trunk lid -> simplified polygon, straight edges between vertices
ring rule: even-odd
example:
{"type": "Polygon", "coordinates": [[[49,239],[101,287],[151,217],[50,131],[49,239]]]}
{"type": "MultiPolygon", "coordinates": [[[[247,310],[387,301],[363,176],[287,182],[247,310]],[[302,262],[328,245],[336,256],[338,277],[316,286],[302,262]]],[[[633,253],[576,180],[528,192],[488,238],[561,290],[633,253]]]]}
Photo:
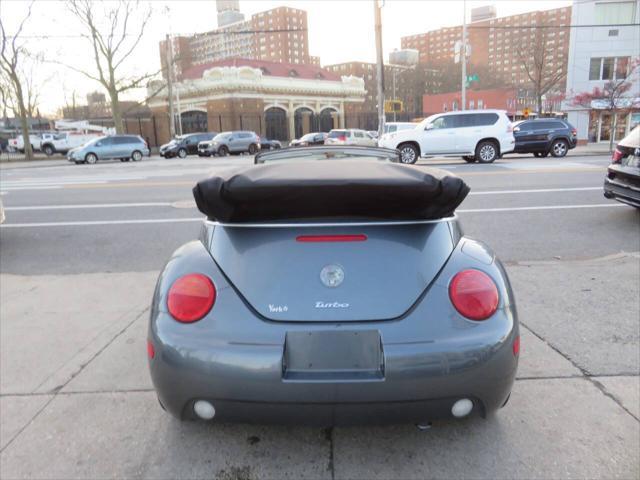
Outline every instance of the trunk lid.
{"type": "Polygon", "coordinates": [[[211,239],[210,251],[215,261],[240,294],[259,314],[274,321],[331,322],[386,320],[400,317],[412,307],[445,264],[454,248],[448,221],[400,225],[356,225],[312,227],[215,226],[211,239]]]}

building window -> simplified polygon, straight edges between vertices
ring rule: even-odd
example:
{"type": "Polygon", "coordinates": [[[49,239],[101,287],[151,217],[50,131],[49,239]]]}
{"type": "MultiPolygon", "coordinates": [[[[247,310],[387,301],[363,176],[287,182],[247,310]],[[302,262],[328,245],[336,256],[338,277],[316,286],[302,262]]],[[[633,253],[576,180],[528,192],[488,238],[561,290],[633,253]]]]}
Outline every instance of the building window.
{"type": "Polygon", "coordinates": [[[595,8],[595,23],[599,25],[609,25],[633,23],[635,18],[636,1],[626,1],[624,2],[618,2],[596,3],[595,8]]]}
{"type": "Polygon", "coordinates": [[[478,109],[483,109],[484,107],[483,100],[479,99],[477,103],[478,103],[478,109]]]}
{"type": "Polygon", "coordinates": [[[603,58],[591,58],[590,63],[589,76],[589,80],[610,80],[614,79],[618,80],[626,78],[628,73],[629,61],[629,57],[607,57],[603,58]]]}

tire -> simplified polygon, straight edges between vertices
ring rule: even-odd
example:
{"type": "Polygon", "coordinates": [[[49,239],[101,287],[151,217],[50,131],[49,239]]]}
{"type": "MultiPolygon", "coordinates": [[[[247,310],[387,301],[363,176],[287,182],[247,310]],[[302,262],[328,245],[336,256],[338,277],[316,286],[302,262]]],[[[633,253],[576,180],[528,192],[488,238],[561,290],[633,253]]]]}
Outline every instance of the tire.
{"type": "Polygon", "coordinates": [[[182,148],[180,148],[177,153],[177,156],[182,159],[186,158],[187,157],[187,153],[186,149],[182,148]]]}
{"type": "Polygon", "coordinates": [[[468,163],[474,163],[476,161],[475,156],[463,156],[462,158],[468,163]]]}
{"type": "Polygon", "coordinates": [[[75,161],[73,162],[77,165],[80,165],[81,164],[86,162],[80,161],[75,161]]]}
{"type": "Polygon", "coordinates": [[[568,143],[564,140],[560,139],[553,142],[551,147],[550,152],[553,157],[560,158],[566,156],[568,152],[568,143]]]}
{"type": "Polygon", "coordinates": [[[227,156],[229,153],[228,147],[227,147],[223,145],[218,149],[218,156],[227,156]]]}
{"type": "Polygon", "coordinates": [[[248,153],[254,156],[257,151],[257,146],[254,144],[250,144],[249,147],[248,153]]]}
{"type": "Polygon", "coordinates": [[[55,153],[55,149],[50,145],[46,145],[45,147],[44,145],[43,151],[47,156],[51,156],[55,153]]]}
{"type": "MultiPolygon", "coordinates": [[[[137,150],[132,152],[131,160],[135,161],[133,162],[137,162],[141,161],[143,156],[141,152],[137,150]]],[[[185,155],[186,157],[186,152],[185,155]]],[[[180,157],[183,158],[185,157],[180,157]]]]}
{"type": "Polygon", "coordinates": [[[96,163],[98,159],[95,153],[88,153],[85,157],[85,162],[89,164],[94,164],[96,163]]]}
{"type": "Polygon", "coordinates": [[[397,147],[400,153],[400,162],[404,164],[415,164],[419,157],[419,153],[418,150],[414,145],[409,143],[405,143],[397,147]]]}
{"type": "Polygon", "coordinates": [[[125,158],[120,158],[121,163],[122,162],[125,162],[129,160],[125,158]]]}
{"type": "Polygon", "coordinates": [[[281,146],[277,144],[274,146],[274,149],[281,149],[281,146]]]}
{"type": "Polygon", "coordinates": [[[482,163],[493,163],[499,156],[498,149],[496,145],[493,141],[481,141],[477,146],[475,152],[475,158],[477,162],[482,163]]]}

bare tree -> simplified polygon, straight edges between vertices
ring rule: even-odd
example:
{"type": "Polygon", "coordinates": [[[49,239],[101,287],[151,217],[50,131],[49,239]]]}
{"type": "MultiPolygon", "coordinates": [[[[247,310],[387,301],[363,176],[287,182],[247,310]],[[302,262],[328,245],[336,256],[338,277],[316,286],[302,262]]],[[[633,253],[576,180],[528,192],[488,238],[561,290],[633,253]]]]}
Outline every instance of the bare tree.
{"type": "Polygon", "coordinates": [[[633,88],[634,84],[632,80],[636,71],[640,66],[640,59],[636,58],[629,62],[625,62],[624,68],[618,68],[615,73],[612,72],[613,79],[607,81],[602,88],[596,87],[591,91],[571,94],[570,99],[570,103],[574,106],[579,106],[590,109],[595,107],[601,110],[608,111],[611,115],[613,119],[611,130],[609,145],[609,151],[613,151],[613,145],[619,113],[629,112],[640,107],[640,102],[638,102],[638,92],[633,92],[629,95],[626,94],[633,88]]]}
{"type": "Polygon", "coordinates": [[[543,112],[543,97],[548,94],[552,93],[554,94],[561,90],[562,84],[566,76],[566,62],[559,61],[554,62],[556,51],[555,45],[547,42],[545,32],[537,32],[533,42],[525,36],[515,47],[519,63],[523,67],[531,86],[532,92],[536,102],[536,111],[541,116],[543,112]]]}
{"type": "Polygon", "coordinates": [[[20,74],[20,70],[25,57],[27,56],[27,51],[24,44],[19,40],[24,27],[31,14],[32,3],[29,5],[27,13],[20,23],[18,28],[14,34],[8,35],[1,17],[0,18],[0,70],[4,78],[0,83],[3,83],[2,91],[2,95],[7,104],[11,105],[15,115],[19,116],[24,144],[25,158],[30,161],[33,157],[33,151],[31,147],[28,118],[29,114],[23,81],[20,74]]]}
{"type": "Polygon", "coordinates": [[[142,38],[151,15],[150,9],[143,13],[141,20],[134,18],[139,6],[139,0],[120,0],[114,5],[106,8],[105,16],[108,25],[101,29],[94,15],[96,8],[96,3],[89,0],[71,0],[68,4],[68,8],[81,23],[85,31],[83,36],[90,42],[97,74],[73,67],[69,67],[100,83],[105,89],[109,96],[114,124],[117,133],[123,133],[123,124],[119,101],[120,94],[129,90],[144,86],[145,82],[157,74],[157,72],[134,76],[126,76],[121,74],[123,63],[132,55],[142,38]],[[134,21],[139,23],[133,35],[130,30],[134,21]]]}

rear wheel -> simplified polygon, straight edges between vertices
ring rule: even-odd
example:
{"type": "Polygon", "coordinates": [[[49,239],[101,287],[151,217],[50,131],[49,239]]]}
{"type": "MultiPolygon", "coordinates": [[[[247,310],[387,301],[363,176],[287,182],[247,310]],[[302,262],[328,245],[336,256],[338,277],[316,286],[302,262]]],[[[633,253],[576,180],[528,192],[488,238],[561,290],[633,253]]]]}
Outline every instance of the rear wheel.
{"type": "Polygon", "coordinates": [[[498,157],[498,151],[497,147],[495,143],[491,141],[482,141],[477,145],[475,153],[475,158],[477,162],[484,163],[491,163],[495,161],[498,157]]]}
{"type": "Polygon", "coordinates": [[[95,153],[88,153],[85,157],[85,162],[90,164],[94,164],[96,163],[98,159],[95,153]]]}
{"type": "Polygon", "coordinates": [[[568,145],[566,141],[564,140],[557,140],[553,142],[551,149],[551,153],[553,156],[558,158],[566,156],[566,155],[568,151],[568,145]]]}
{"type": "Polygon", "coordinates": [[[401,163],[408,164],[414,164],[417,160],[419,156],[419,153],[416,147],[412,144],[406,143],[408,144],[403,144],[398,147],[398,149],[400,152],[400,159],[401,163]]]}
{"type": "Polygon", "coordinates": [[[476,160],[474,156],[463,156],[462,158],[468,163],[474,163],[476,160]]]}
{"type": "Polygon", "coordinates": [[[257,150],[257,146],[255,144],[251,144],[250,146],[249,144],[249,151],[248,149],[249,154],[253,155],[255,154],[257,150]]]}
{"type": "Polygon", "coordinates": [[[45,147],[44,145],[43,152],[48,156],[52,156],[55,152],[54,148],[50,145],[46,145],[45,147]]]}
{"type": "MultiPolygon", "coordinates": [[[[142,154],[141,152],[136,150],[136,151],[133,152],[131,157],[133,161],[137,162],[142,160],[142,154]]],[[[180,157],[183,158],[185,157],[180,157]]],[[[185,155],[186,157],[186,154],[185,155]]]]}
{"type": "Polygon", "coordinates": [[[187,154],[187,153],[186,149],[182,148],[180,148],[177,153],[178,157],[182,159],[186,158],[187,154]]]}
{"type": "Polygon", "coordinates": [[[227,147],[223,145],[218,150],[218,155],[221,156],[227,156],[229,152],[228,148],[227,147]]]}

